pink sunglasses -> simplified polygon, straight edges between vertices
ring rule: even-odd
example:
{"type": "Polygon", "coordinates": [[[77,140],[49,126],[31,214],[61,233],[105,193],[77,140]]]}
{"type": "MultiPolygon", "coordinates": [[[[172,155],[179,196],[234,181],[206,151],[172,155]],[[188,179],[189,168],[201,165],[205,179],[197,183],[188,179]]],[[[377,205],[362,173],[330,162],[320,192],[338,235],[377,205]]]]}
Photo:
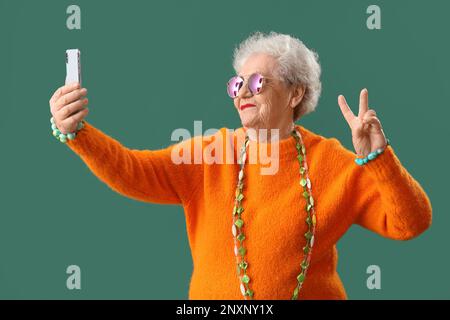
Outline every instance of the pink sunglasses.
{"type": "MultiPolygon", "coordinates": [[[[273,79],[264,76],[258,73],[254,73],[249,76],[247,83],[247,87],[250,92],[254,95],[256,95],[260,93],[267,79],[273,79]]],[[[229,96],[233,99],[237,97],[245,81],[243,77],[239,76],[233,76],[227,83],[227,92],[229,96]]]]}

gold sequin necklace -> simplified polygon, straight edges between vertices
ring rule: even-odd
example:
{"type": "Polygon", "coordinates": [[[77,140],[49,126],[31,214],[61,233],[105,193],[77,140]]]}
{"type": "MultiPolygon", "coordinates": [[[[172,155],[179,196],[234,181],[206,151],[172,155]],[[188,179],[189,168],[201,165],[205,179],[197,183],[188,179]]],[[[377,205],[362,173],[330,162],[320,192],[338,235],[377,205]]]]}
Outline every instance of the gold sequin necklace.
{"type": "MultiPolygon", "coordinates": [[[[297,300],[299,292],[305,280],[307,272],[311,259],[312,249],[315,240],[316,218],[314,207],[314,201],[311,190],[311,183],[308,174],[308,168],[306,158],[306,150],[300,132],[294,129],[291,134],[296,139],[297,158],[299,163],[300,185],[303,189],[303,196],[306,200],[306,204],[305,209],[306,213],[306,217],[305,221],[308,227],[308,231],[304,235],[306,242],[303,248],[304,257],[300,265],[300,272],[297,277],[297,281],[291,300],[297,300]]],[[[242,214],[245,211],[241,203],[244,198],[243,189],[244,167],[247,155],[247,147],[249,143],[249,137],[246,133],[245,142],[241,149],[239,161],[240,168],[235,196],[235,204],[233,210],[233,217],[232,232],[234,240],[234,251],[236,258],[237,268],[237,272],[240,283],[240,288],[245,300],[254,298],[254,292],[250,288],[250,278],[247,271],[249,265],[245,258],[246,248],[242,245],[246,237],[243,231],[244,222],[242,214]]]]}

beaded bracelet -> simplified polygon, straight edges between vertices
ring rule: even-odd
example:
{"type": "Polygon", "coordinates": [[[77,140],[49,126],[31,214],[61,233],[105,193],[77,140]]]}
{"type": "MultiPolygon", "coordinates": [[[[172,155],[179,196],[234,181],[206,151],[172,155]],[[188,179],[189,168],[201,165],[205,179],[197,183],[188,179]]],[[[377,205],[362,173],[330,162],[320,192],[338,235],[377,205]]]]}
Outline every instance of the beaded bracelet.
{"type": "Polygon", "coordinates": [[[53,136],[54,136],[61,142],[66,144],[67,140],[72,140],[76,138],[77,132],[81,130],[84,126],[84,121],[79,122],[75,131],[71,133],[64,134],[58,129],[56,125],[53,117],[50,119],[53,136]]]}
{"type": "Polygon", "coordinates": [[[384,149],[380,149],[380,148],[375,151],[368,154],[367,157],[363,158],[357,158],[355,159],[355,163],[360,166],[361,166],[376,158],[377,158],[378,155],[384,152],[388,145],[390,145],[390,140],[386,138],[387,142],[386,146],[384,149]]]}

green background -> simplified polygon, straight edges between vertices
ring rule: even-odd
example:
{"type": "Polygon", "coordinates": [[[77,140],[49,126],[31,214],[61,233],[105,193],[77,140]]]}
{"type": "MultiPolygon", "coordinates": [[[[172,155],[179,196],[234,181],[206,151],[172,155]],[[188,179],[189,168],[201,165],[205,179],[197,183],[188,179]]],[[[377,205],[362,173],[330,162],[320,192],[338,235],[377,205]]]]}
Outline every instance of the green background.
{"type": "Polygon", "coordinates": [[[339,242],[339,271],[350,299],[450,299],[450,258],[448,249],[450,217],[446,201],[449,177],[446,169],[450,89],[448,79],[450,48],[447,34],[450,2],[446,1],[261,1],[75,1],[0,1],[0,146],[0,299],[187,299],[192,266],[182,207],[142,203],[120,196],[98,180],[69,148],[55,140],[50,131],[49,99],[54,91],[65,82],[65,49],[78,47],[82,53],[83,85],[89,89],[90,111],[87,121],[130,148],[156,149],[168,146],[173,129],[186,128],[193,134],[193,120],[203,120],[203,129],[240,126],[239,118],[225,92],[225,83],[232,74],[232,54],[234,47],[254,31],[274,31],[295,35],[320,54],[322,69],[323,92],[316,111],[298,122],[320,135],[337,138],[352,151],[350,130],[337,105],[337,94],[344,94],[356,113],[359,91],[366,86],[369,91],[369,106],[375,109],[399,159],[427,193],[433,205],[433,226],[419,238],[406,242],[385,239],[355,225],[339,242]],[[81,267],[82,290],[66,289],[66,268],[72,263],[81,267]],[[66,9],[72,3],[81,7],[82,30],[68,30],[66,9]],[[381,7],[382,30],[368,30],[366,9],[372,3],[381,7]],[[381,290],[368,290],[366,268],[373,263],[381,267],[381,290]]]}

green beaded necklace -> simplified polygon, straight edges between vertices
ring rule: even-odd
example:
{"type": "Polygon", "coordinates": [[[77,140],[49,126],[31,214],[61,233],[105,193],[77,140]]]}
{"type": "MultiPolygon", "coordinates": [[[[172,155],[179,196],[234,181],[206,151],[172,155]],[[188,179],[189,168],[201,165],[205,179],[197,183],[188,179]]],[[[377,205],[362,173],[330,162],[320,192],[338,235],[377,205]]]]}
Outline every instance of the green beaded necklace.
{"type": "MultiPolygon", "coordinates": [[[[306,204],[305,209],[306,213],[306,217],[305,221],[308,226],[308,230],[304,235],[307,244],[303,247],[304,258],[299,266],[301,270],[297,277],[297,283],[291,299],[297,301],[299,292],[305,280],[311,257],[313,244],[315,239],[316,217],[314,207],[314,201],[311,191],[311,183],[308,176],[308,169],[306,159],[306,150],[302,140],[300,132],[294,129],[291,134],[296,140],[297,157],[300,167],[299,171],[300,175],[300,186],[303,187],[303,196],[306,200],[306,204]]],[[[233,217],[232,232],[234,240],[234,251],[236,258],[238,279],[240,280],[240,288],[245,300],[253,298],[254,294],[249,285],[250,278],[247,272],[248,263],[245,259],[246,250],[242,243],[246,238],[243,232],[244,221],[242,215],[244,209],[241,203],[244,197],[243,190],[244,167],[246,160],[246,150],[249,143],[249,138],[246,133],[245,142],[241,149],[239,161],[240,168],[235,196],[235,205],[233,211],[233,217]]]]}

